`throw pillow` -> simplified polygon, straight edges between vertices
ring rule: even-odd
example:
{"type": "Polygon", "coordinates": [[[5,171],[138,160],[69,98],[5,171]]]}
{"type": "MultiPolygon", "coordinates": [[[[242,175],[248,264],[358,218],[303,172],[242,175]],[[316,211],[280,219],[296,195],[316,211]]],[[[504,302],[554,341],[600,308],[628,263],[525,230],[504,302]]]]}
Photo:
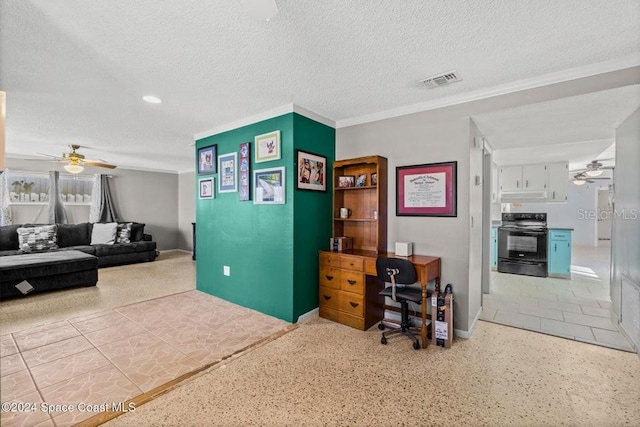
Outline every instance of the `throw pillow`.
{"type": "Polygon", "coordinates": [[[117,228],[117,223],[95,223],[93,226],[91,240],[91,245],[98,244],[103,244],[112,245],[115,243],[117,228]]]}
{"type": "Polygon", "coordinates": [[[21,227],[17,229],[19,246],[19,250],[24,253],[28,253],[36,251],[44,251],[58,248],[57,241],[57,226],[54,224],[52,225],[29,227],[21,227]]]}
{"type": "Polygon", "coordinates": [[[135,221],[132,225],[131,239],[130,240],[135,242],[136,241],[141,241],[143,240],[145,223],[135,223],[135,221]]]}
{"type": "Polygon", "coordinates": [[[132,223],[122,223],[117,225],[117,230],[116,243],[127,244],[131,242],[131,235],[132,223]]]}

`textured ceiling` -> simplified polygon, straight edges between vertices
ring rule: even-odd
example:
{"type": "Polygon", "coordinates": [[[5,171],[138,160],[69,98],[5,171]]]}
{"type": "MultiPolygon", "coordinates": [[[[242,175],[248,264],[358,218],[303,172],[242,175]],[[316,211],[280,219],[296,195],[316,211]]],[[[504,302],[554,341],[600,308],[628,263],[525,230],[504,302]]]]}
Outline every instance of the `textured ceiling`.
{"type": "Polygon", "coordinates": [[[640,54],[640,3],[636,0],[597,0],[451,0],[446,2],[417,0],[277,0],[279,14],[269,22],[255,22],[243,11],[240,0],[135,0],[0,0],[0,90],[7,91],[7,152],[11,154],[61,153],[67,144],[76,143],[88,147],[84,154],[126,166],[176,171],[193,168],[193,148],[189,146],[195,134],[288,104],[297,104],[336,122],[480,90],[516,81],[640,54]],[[419,79],[456,69],[464,81],[431,91],[418,86],[419,79]],[[147,93],[161,97],[164,103],[150,106],[139,99],[147,93]]]}

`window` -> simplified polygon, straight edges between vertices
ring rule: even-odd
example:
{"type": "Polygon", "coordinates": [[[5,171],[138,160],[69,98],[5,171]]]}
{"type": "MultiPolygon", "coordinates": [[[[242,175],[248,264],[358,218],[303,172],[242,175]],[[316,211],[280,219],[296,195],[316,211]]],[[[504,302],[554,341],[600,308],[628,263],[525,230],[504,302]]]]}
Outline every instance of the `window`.
{"type": "MultiPolygon", "coordinates": [[[[48,174],[9,172],[8,179],[9,193],[11,204],[39,204],[48,203],[49,199],[48,191],[49,193],[50,180],[48,174]]],[[[61,176],[59,182],[60,196],[64,204],[90,204],[93,181],[91,176],[79,176],[61,176]]]]}

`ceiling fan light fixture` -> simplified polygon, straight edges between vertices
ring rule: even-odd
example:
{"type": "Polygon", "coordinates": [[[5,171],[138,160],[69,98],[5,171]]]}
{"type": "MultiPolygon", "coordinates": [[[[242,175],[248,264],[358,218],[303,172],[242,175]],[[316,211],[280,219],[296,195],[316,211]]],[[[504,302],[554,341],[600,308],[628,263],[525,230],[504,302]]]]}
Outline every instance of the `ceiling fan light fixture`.
{"type": "Polygon", "coordinates": [[[574,179],[573,183],[576,185],[580,186],[586,184],[586,180],[582,179],[574,179]]]}
{"type": "Polygon", "coordinates": [[[585,172],[587,176],[592,177],[597,177],[601,175],[602,175],[603,171],[602,169],[597,169],[593,170],[589,170],[585,172]]]}
{"type": "Polygon", "coordinates": [[[77,174],[81,173],[84,169],[84,167],[80,165],[76,164],[68,164],[64,166],[64,169],[68,172],[72,174],[77,174]]]}
{"type": "Polygon", "coordinates": [[[159,98],[151,95],[147,95],[142,97],[143,100],[148,103],[157,104],[161,103],[163,101],[159,98]]]}

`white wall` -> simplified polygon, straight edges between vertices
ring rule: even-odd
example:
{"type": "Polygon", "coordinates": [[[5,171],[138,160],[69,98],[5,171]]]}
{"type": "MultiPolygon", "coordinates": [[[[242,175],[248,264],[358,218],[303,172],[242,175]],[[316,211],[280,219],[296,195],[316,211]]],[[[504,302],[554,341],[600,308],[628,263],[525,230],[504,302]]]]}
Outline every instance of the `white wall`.
{"type": "MultiPolygon", "coordinates": [[[[152,234],[159,250],[174,249],[178,247],[178,174],[128,170],[119,168],[112,170],[92,168],[87,174],[100,173],[107,173],[114,176],[111,180],[111,190],[121,220],[141,222],[146,224],[145,233],[152,234]]],[[[61,166],[53,163],[6,158],[6,166],[8,170],[43,172],[51,170],[61,170],[61,173],[66,173],[61,166]]],[[[43,210],[44,214],[37,215],[42,206],[12,206],[13,223],[32,222],[47,222],[46,205],[43,210]]],[[[75,223],[88,221],[88,207],[78,206],[70,206],[67,210],[70,217],[70,221],[75,223]]]]}
{"type": "Polygon", "coordinates": [[[578,186],[568,181],[567,203],[533,203],[511,204],[511,212],[547,212],[548,228],[560,227],[574,228],[572,236],[572,241],[574,245],[588,246],[593,247],[597,246],[597,196],[598,188],[603,187],[607,188],[612,180],[602,179],[595,182],[578,186]]]}
{"type": "Polygon", "coordinates": [[[438,256],[442,258],[442,284],[452,283],[455,298],[454,328],[468,332],[471,325],[470,315],[469,262],[469,220],[470,146],[470,120],[468,116],[446,117],[441,116],[442,111],[429,111],[343,128],[336,129],[336,159],[344,159],[369,155],[381,155],[388,159],[389,172],[388,195],[388,250],[394,251],[396,241],[414,241],[414,253],[438,256]],[[396,217],[396,167],[448,161],[458,161],[458,176],[457,217],[396,217]]]}
{"type": "Polygon", "coordinates": [[[178,222],[179,235],[177,248],[191,252],[193,247],[192,228],[192,222],[195,222],[195,172],[182,173],[178,175],[179,199],[178,222]]]}
{"type": "Polygon", "coordinates": [[[614,311],[620,314],[622,327],[640,349],[640,169],[637,165],[640,161],[640,109],[638,109],[617,128],[616,135],[616,164],[615,175],[614,210],[612,232],[612,257],[613,275],[611,283],[611,294],[614,311]]]}

